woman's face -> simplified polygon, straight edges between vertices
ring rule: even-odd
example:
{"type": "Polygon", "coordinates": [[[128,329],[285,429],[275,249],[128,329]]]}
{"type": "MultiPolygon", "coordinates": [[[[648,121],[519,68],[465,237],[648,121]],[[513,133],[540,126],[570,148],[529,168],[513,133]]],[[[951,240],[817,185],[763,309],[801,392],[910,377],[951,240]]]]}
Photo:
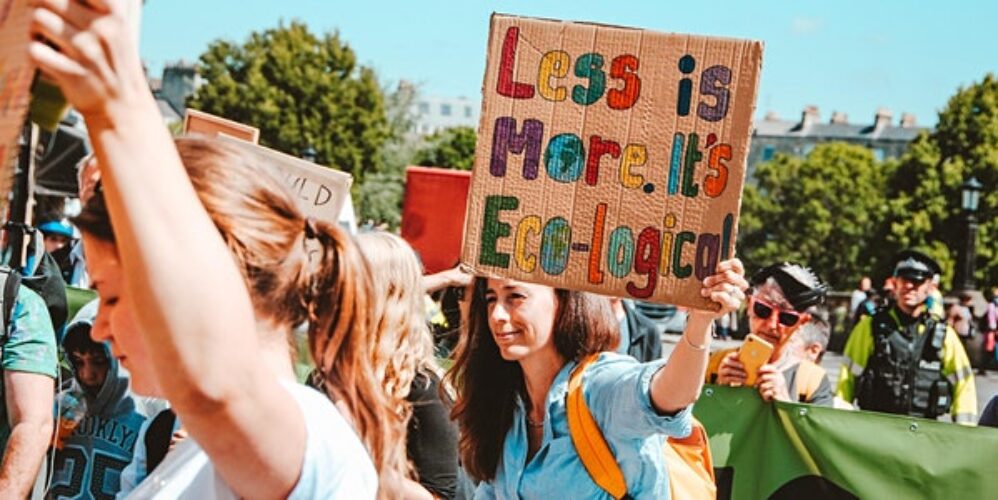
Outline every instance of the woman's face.
{"type": "Polygon", "coordinates": [[[503,358],[508,361],[522,361],[539,352],[551,351],[556,352],[553,340],[553,330],[558,304],[554,289],[550,287],[510,280],[488,279],[485,299],[488,309],[488,321],[490,330],[503,358]]]}
{"type": "Polygon", "coordinates": [[[112,353],[129,372],[133,391],[141,395],[156,396],[160,394],[157,381],[147,351],[138,334],[138,328],[132,312],[132,305],[125,292],[124,273],[114,244],[83,233],[83,242],[93,287],[99,292],[100,304],[97,317],[90,336],[97,342],[109,342],[112,353]]]}

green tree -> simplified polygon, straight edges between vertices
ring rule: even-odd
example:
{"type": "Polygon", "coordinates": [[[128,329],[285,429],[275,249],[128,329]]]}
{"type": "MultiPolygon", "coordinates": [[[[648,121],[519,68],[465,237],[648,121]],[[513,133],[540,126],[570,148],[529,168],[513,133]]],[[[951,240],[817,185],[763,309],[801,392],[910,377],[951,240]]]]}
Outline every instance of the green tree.
{"type": "Polygon", "coordinates": [[[876,235],[880,234],[883,217],[887,209],[884,192],[887,168],[875,160],[871,151],[861,146],[838,143],[819,144],[805,159],[778,154],[772,161],[758,165],[754,175],[757,185],[747,185],[744,194],[739,230],[738,252],[750,271],[771,263],[785,260],[796,261],[809,266],[833,287],[847,289],[868,271],[877,254],[876,235]]]}
{"type": "Polygon", "coordinates": [[[318,152],[316,161],[350,173],[361,183],[365,173],[378,170],[381,149],[390,133],[385,111],[384,99],[373,69],[358,65],[356,54],[336,33],[315,36],[302,22],[294,22],[252,34],[242,45],[220,40],[211,43],[200,59],[200,72],[206,81],[188,101],[188,106],[261,128],[261,144],[297,156],[309,145],[318,152]]]}
{"type": "Polygon", "coordinates": [[[415,157],[415,163],[422,166],[430,166],[461,170],[471,170],[474,164],[475,150],[477,139],[477,134],[474,128],[465,126],[446,128],[427,137],[425,146],[418,151],[415,157]]]}
{"type": "Polygon", "coordinates": [[[414,128],[415,118],[412,108],[418,93],[416,88],[407,82],[400,82],[394,91],[384,91],[389,130],[389,137],[382,147],[380,153],[380,171],[368,176],[357,190],[358,215],[361,222],[386,223],[391,229],[396,229],[400,223],[405,180],[405,168],[410,165],[421,140],[411,132],[414,128]]]}
{"type": "Polygon", "coordinates": [[[888,182],[890,209],[887,219],[887,245],[895,251],[909,246],[922,248],[938,260],[944,270],[944,287],[951,282],[958,250],[964,246],[962,214],[960,206],[960,185],[971,176],[976,177],[985,187],[980,199],[979,218],[980,222],[977,247],[976,277],[980,286],[998,284],[998,248],[994,245],[998,234],[998,192],[994,191],[998,176],[998,78],[988,73],[981,82],[959,89],[939,114],[938,124],[934,132],[921,134],[911,145],[888,182]]]}
{"type": "Polygon", "coordinates": [[[376,224],[387,224],[389,228],[393,230],[398,228],[401,222],[401,208],[404,192],[404,175],[382,172],[377,172],[366,177],[364,183],[358,188],[358,208],[360,223],[372,222],[376,224]]]}

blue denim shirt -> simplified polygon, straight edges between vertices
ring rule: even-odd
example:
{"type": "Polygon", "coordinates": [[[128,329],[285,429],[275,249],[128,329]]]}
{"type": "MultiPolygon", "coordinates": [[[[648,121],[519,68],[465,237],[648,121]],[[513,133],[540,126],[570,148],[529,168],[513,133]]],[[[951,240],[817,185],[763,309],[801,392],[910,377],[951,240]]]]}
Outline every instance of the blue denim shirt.
{"type": "MultiPolygon", "coordinates": [[[[663,450],[667,436],[685,437],[691,433],[692,418],[690,406],[673,416],[661,416],[652,407],[649,391],[651,378],[665,362],[660,360],[642,364],[630,357],[614,353],[602,353],[596,362],[587,369],[583,379],[584,398],[622,469],[630,497],[669,499],[669,486],[663,450]]],[[[577,363],[570,362],[560,370],[548,392],[546,417],[542,444],[530,462],[526,462],[528,442],[523,403],[519,402],[511,428],[507,433],[500,462],[494,480],[481,483],[475,493],[475,499],[530,499],[551,500],[563,498],[607,499],[613,498],[592,481],[577,454],[569,432],[566,413],[566,399],[570,374],[577,363]]]]}

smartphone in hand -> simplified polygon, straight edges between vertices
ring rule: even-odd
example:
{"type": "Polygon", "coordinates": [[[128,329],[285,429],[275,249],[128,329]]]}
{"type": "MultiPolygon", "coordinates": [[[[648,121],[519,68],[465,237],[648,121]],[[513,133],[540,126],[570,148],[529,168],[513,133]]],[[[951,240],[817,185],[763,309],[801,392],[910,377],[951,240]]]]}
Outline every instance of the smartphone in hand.
{"type": "Polygon", "coordinates": [[[758,377],[758,371],[760,367],[768,362],[774,350],[774,346],[765,340],[753,334],[749,334],[740,348],[738,355],[739,360],[744,366],[747,377],[745,383],[746,386],[754,386],[758,377]]]}

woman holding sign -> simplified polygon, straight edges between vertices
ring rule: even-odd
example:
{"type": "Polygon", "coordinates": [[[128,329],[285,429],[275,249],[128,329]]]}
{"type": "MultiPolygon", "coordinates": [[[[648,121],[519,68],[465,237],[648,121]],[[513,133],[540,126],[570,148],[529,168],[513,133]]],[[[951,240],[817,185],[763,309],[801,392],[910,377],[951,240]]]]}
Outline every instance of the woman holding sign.
{"type": "Polygon", "coordinates": [[[716,274],[705,279],[701,293],[718,304],[719,311],[691,311],[685,333],[667,363],[656,361],[642,364],[629,357],[612,353],[619,340],[618,326],[606,297],[504,279],[478,279],[472,301],[469,334],[460,347],[451,376],[459,394],[453,414],[461,426],[460,447],[463,463],[471,475],[482,481],[475,498],[609,498],[624,493],[634,498],[669,498],[670,490],[663,449],[666,436],[686,437],[692,429],[691,406],[699,395],[707,362],[712,320],[737,308],[742,302],[747,285],[740,260],[720,262],[716,274]],[[612,494],[595,483],[581,459],[568,414],[573,394],[582,394],[581,406],[587,407],[612,452],[623,475],[623,491],[612,494]],[[572,377],[579,363],[590,363],[579,378],[572,377]]]}
{"type": "Polygon", "coordinates": [[[161,122],[125,23],[125,0],[34,0],[32,35],[47,42],[33,42],[29,49],[34,62],[60,85],[70,102],[84,115],[105,183],[87,204],[91,224],[81,224],[102,303],[93,336],[111,341],[113,350],[130,370],[137,391],[166,396],[192,438],[173,449],[155,471],[133,494],[147,498],[375,498],[379,483],[369,453],[385,477],[392,477],[394,456],[405,458],[401,432],[393,436],[385,394],[376,384],[368,353],[370,279],[364,259],[349,238],[333,224],[305,219],[283,185],[253,158],[217,141],[186,139],[175,145],[161,122]],[[286,338],[291,328],[308,320],[310,350],[320,369],[325,389],[349,410],[341,415],[324,395],[295,383],[286,338]]]}

